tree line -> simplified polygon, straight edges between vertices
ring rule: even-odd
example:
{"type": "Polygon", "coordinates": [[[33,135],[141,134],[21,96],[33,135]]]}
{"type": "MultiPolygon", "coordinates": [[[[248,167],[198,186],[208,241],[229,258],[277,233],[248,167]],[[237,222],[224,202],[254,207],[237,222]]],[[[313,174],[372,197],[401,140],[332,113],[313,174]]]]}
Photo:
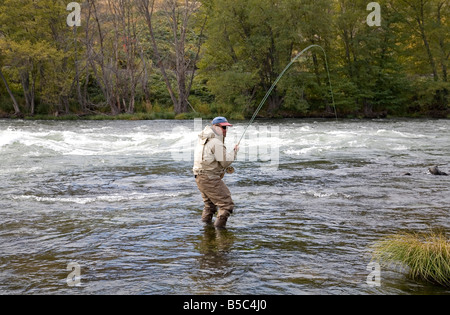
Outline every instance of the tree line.
{"type": "Polygon", "coordinates": [[[321,45],[326,52],[331,76],[332,92],[329,87],[324,55],[315,49],[307,52],[286,74],[269,97],[261,115],[268,117],[304,117],[333,115],[333,105],[341,117],[422,116],[450,117],[449,99],[448,64],[450,53],[449,0],[380,0],[381,26],[371,26],[366,23],[368,0],[88,0],[81,3],[80,26],[68,26],[67,2],[60,0],[0,0],[0,115],[74,115],[171,112],[180,117],[225,115],[237,119],[250,116],[275,79],[295,55],[309,45],[321,45]]]}

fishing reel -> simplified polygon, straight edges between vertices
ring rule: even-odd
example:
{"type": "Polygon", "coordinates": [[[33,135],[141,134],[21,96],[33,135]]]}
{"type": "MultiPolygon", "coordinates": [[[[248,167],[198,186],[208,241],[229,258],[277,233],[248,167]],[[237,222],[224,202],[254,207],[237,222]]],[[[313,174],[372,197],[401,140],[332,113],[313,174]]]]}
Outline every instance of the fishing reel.
{"type": "Polygon", "coordinates": [[[235,171],[234,167],[230,166],[226,168],[225,171],[227,174],[231,174],[235,173],[235,171]]]}

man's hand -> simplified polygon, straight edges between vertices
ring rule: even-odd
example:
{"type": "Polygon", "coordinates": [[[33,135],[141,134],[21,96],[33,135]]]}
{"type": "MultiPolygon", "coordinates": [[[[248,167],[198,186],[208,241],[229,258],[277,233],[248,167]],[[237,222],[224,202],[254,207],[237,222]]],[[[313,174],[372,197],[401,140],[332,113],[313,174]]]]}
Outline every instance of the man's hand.
{"type": "Polygon", "coordinates": [[[234,148],[234,151],[237,153],[239,150],[239,146],[237,143],[234,148]]]}

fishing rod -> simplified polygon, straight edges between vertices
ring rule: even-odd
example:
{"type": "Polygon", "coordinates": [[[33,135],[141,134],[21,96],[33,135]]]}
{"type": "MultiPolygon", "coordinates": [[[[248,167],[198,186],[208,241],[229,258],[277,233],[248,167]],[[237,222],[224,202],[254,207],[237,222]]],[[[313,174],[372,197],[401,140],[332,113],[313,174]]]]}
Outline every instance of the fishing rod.
{"type": "Polygon", "coordinates": [[[322,46],[318,45],[310,45],[295,56],[291,61],[281,73],[275,81],[264,97],[254,113],[243,133],[237,145],[239,145],[251,124],[253,123],[256,117],[270,95],[273,90],[285,73],[298,58],[304,53],[310,49],[316,47],[320,48],[323,52],[325,57],[325,63],[328,76],[331,95],[333,105],[336,118],[337,120],[337,114],[334,97],[331,82],[330,75],[327,58],[327,55],[325,51],[322,46]]]}

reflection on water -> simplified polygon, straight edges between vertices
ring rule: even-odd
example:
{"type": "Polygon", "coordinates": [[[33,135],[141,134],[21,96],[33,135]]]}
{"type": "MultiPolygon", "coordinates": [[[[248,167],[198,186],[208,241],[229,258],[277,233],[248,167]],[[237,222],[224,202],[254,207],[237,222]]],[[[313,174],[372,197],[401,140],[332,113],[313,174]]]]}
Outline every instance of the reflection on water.
{"type": "Polygon", "coordinates": [[[190,275],[190,278],[193,282],[193,287],[195,287],[197,292],[201,294],[209,294],[214,293],[223,289],[224,280],[227,282],[234,270],[233,261],[231,252],[234,242],[234,233],[228,230],[217,230],[211,225],[206,225],[204,229],[204,233],[200,235],[200,239],[195,248],[201,255],[197,257],[198,265],[194,273],[190,275]]]}
{"type": "MultiPolygon", "coordinates": [[[[449,171],[450,131],[447,120],[385,121],[336,121],[289,120],[258,122],[249,134],[257,136],[251,142],[247,137],[241,145],[243,151],[268,138],[258,139],[258,126],[278,126],[280,131],[275,140],[280,146],[280,162],[277,170],[264,171],[265,160],[243,160],[235,164],[236,173],[225,178],[237,206],[227,225],[228,229],[218,231],[199,222],[203,204],[191,172],[192,162],[172,159],[173,148],[196,137],[196,132],[171,133],[175,123],[188,130],[193,122],[37,122],[0,120],[0,187],[0,294],[425,294],[449,294],[450,290],[410,280],[404,272],[394,269],[381,270],[381,287],[367,286],[368,245],[382,236],[401,231],[427,232],[431,227],[449,231],[449,177],[435,177],[427,172],[428,166],[438,164],[443,171],[449,171]],[[81,282],[79,286],[69,288],[67,264],[74,262],[80,264],[81,282]]],[[[231,131],[239,136],[246,124],[237,122],[231,131]]]]}
{"type": "Polygon", "coordinates": [[[225,260],[227,255],[230,251],[233,245],[234,241],[234,233],[226,229],[216,229],[211,225],[205,225],[205,230],[200,242],[196,248],[202,255],[200,261],[201,262],[200,266],[201,268],[206,267],[216,268],[221,265],[221,261],[225,260]]]}

